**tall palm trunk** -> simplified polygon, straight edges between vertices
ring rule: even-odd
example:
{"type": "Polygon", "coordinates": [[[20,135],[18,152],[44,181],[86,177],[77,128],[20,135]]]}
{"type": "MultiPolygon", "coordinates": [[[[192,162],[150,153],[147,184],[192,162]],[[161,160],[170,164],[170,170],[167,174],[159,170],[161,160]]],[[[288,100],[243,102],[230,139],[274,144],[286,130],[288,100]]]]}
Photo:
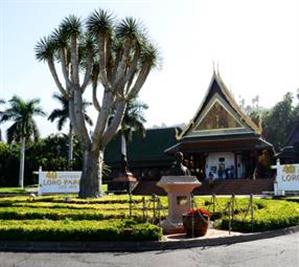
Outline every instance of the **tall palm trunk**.
{"type": "Polygon", "coordinates": [[[72,170],[73,153],[73,129],[71,124],[70,122],[69,129],[69,141],[68,158],[68,166],[69,170],[72,170]]]}
{"type": "Polygon", "coordinates": [[[25,137],[23,137],[21,138],[20,155],[20,160],[19,177],[19,187],[23,188],[24,186],[24,172],[25,156],[25,137]]]}
{"type": "Polygon", "coordinates": [[[125,160],[127,160],[127,143],[125,134],[122,132],[121,135],[121,153],[124,157],[125,160]]]}

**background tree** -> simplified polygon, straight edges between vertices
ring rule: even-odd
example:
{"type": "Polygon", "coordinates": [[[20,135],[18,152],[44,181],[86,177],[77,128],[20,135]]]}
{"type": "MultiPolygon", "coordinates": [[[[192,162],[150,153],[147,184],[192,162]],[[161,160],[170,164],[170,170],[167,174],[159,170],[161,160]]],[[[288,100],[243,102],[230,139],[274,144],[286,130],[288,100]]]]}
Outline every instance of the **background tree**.
{"type": "MultiPolygon", "coordinates": [[[[48,119],[52,122],[57,119],[57,127],[60,132],[68,119],[69,121],[69,105],[67,97],[66,99],[63,95],[57,94],[53,94],[53,98],[59,101],[61,105],[61,109],[54,109],[50,115],[49,115],[48,119]]],[[[71,122],[69,122],[69,126],[68,143],[69,143],[68,150],[68,168],[70,169],[72,168],[73,152],[73,128],[71,122]]],[[[91,126],[93,125],[91,118],[87,115],[86,110],[87,106],[91,105],[91,103],[85,101],[84,100],[82,104],[83,114],[86,122],[91,126]]]]}
{"type": "Polygon", "coordinates": [[[262,124],[263,130],[262,134],[264,138],[268,141],[273,144],[277,151],[279,151],[283,147],[292,128],[296,117],[295,110],[293,106],[293,97],[291,93],[287,93],[284,97],[282,101],[278,102],[272,109],[265,113],[262,124]]]}
{"type": "Polygon", "coordinates": [[[122,159],[123,157],[127,162],[127,143],[132,140],[132,136],[133,132],[141,133],[140,134],[145,138],[146,130],[143,124],[147,121],[144,117],[144,110],[148,109],[148,105],[135,99],[131,99],[128,103],[121,125],[121,154],[123,155],[122,159]]]}
{"type": "Polygon", "coordinates": [[[40,40],[36,46],[36,59],[48,62],[49,69],[60,92],[69,102],[70,119],[76,135],[81,139],[83,154],[83,165],[79,197],[95,197],[100,188],[100,183],[103,159],[103,150],[118,130],[123,118],[126,107],[129,100],[136,97],[146,80],[150,72],[157,62],[157,51],[145,35],[139,23],[134,18],[126,18],[116,23],[111,14],[100,9],[95,11],[83,22],[77,17],[72,15],[64,19],[58,28],[51,35],[40,40]],[[83,96],[89,84],[92,84],[93,104],[98,113],[95,128],[90,136],[87,129],[82,110],[83,96]],[[59,78],[56,69],[56,64],[60,64],[64,81],[59,78]],[[109,125],[108,123],[112,110],[115,110],[115,115],[109,125]],[[102,101],[98,98],[101,93],[102,101]],[[97,84],[101,85],[99,91],[97,84]]]}
{"type": "Polygon", "coordinates": [[[26,142],[32,138],[37,139],[39,135],[38,129],[35,120],[32,118],[37,115],[43,116],[47,115],[43,111],[39,105],[40,101],[39,99],[34,99],[26,101],[15,95],[9,102],[10,107],[7,108],[2,115],[1,122],[9,121],[13,121],[13,123],[7,130],[7,139],[8,143],[15,142],[20,143],[20,158],[19,181],[19,186],[23,188],[24,184],[24,174],[25,154],[25,150],[26,142]]]}
{"type": "MultiPolygon", "coordinates": [[[[0,105],[5,104],[5,101],[2,99],[0,99],[0,105]]],[[[0,128],[0,141],[2,141],[2,132],[0,128]]],[[[0,110],[0,121],[1,119],[1,118],[3,114],[2,110],[1,112],[0,110]]]]}

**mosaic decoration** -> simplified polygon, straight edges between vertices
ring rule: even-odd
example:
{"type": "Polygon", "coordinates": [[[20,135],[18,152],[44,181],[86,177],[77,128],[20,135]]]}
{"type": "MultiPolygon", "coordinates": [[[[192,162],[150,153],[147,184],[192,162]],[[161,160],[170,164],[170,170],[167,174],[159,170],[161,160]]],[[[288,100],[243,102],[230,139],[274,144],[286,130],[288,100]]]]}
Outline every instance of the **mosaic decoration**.
{"type": "Polygon", "coordinates": [[[236,128],[240,128],[242,127],[240,123],[221,105],[217,102],[215,102],[215,103],[197,127],[196,130],[200,131],[203,130],[210,130],[223,129],[236,128]]]}

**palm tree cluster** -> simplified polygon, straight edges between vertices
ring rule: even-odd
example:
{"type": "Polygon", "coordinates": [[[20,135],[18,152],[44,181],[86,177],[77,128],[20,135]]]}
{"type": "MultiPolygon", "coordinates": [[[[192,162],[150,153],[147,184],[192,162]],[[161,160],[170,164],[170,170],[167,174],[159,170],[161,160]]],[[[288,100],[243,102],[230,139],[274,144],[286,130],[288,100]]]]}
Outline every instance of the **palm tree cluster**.
{"type": "Polygon", "coordinates": [[[56,85],[63,97],[67,99],[69,106],[69,118],[75,133],[80,139],[84,156],[79,197],[91,197],[97,195],[99,188],[103,151],[121,125],[128,102],[137,97],[150,72],[158,63],[158,54],[157,50],[146,35],[146,31],[137,20],[131,17],[116,21],[111,13],[100,9],[95,11],[84,21],[73,15],[64,19],[58,27],[48,36],[38,42],[35,49],[37,59],[47,63],[51,74],[56,85]],[[98,112],[94,130],[89,135],[83,111],[83,95],[90,84],[91,85],[93,106],[98,112]],[[61,67],[62,75],[57,74],[57,64],[61,67]],[[110,116],[114,110],[114,115],[111,121],[110,116]]]}
{"type": "Polygon", "coordinates": [[[36,140],[39,136],[39,133],[37,125],[33,117],[37,115],[41,116],[45,116],[45,113],[39,105],[40,101],[39,99],[34,99],[26,101],[15,95],[9,102],[10,106],[5,110],[1,114],[0,123],[8,121],[13,121],[13,123],[7,130],[7,140],[9,143],[14,142],[21,144],[20,149],[20,159],[19,182],[19,186],[23,188],[24,182],[24,172],[25,154],[25,150],[26,142],[32,138],[36,140]]]}

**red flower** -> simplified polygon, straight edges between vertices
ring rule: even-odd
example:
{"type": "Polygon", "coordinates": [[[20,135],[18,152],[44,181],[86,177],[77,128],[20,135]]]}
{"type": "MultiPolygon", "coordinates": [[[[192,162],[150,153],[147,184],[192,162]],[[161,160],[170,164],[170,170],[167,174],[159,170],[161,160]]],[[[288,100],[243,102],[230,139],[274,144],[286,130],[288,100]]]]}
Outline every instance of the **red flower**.
{"type": "Polygon", "coordinates": [[[211,216],[210,212],[202,208],[198,208],[196,209],[189,209],[187,213],[188,216],[193,216],[200,215],[204,216],[209,217],[211,216]]]}

